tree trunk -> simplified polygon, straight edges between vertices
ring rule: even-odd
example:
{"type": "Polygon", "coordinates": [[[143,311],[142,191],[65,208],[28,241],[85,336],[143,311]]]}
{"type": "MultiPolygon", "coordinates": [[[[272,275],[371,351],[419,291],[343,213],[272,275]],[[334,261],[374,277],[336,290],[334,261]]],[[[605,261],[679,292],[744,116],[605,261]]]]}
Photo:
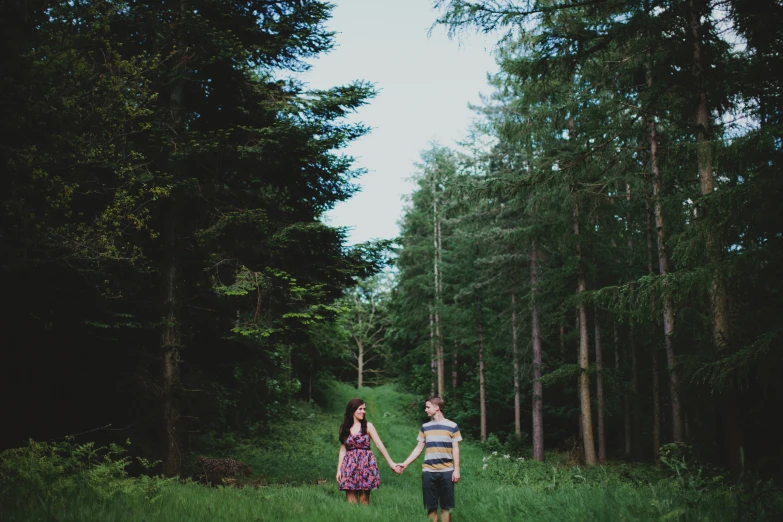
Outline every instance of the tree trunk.
{"type": "MultiPolygon", "coordinates": [[[[356,356],[357,366],[356,364],[357,374],[357,389],[361,389],[363,385],[363,372],[365,352],[364,340],[371,325],[372,320],[369,318],[367,327],[364,326],[362,313],[357,313],[354,319],[354,332],[352,336],[357,348],[356,356]]],[[[358,293],[353,293],[354,310],[360,310],[360,301],[358,293]]]]}
{"type": "MultiPolygon", "coordinates": [[[[579,388],[582,432],[585,460],[586,465],[593,465],[597,463],[592,424],[592,415],[588,372],[589,362],[589,339],[586,304],[581,300],[577,306],[579,321],[579,355],[578,359],[581,370],[579,377],[579,388]]],[[[574,213],[574,233],[577,239],[577,261],[579,265],[577,272],[577,293],[580,295],[586,292],[586,281],[584,273],[581,267],[582,253],[579,218],[580,214],[579,204],[575,202],[574,213]]]]}
{"type": "MultiPolygon", "coordinates": [[[[632,444],[631,429],[632,424],[630,404],[629,395],[627,391],[623,391],[622,401],[623,413],[623,426],[622,430],[623,450],[623,454],[626,459],[631,457],[632,444]]],[[[617,337],[617,332],[615,331],[616,340],[619,344],[619,337],[617,337]]],[[[619,357],[617,363],[617,368],[620,370],[619,357]]],[[[628,358],[626,354],[626,360],[628,358]]]]}
{"type": "Polygon", "coordinates": [[[440,230],[441,232],[440,218],[438,212],[438,199],[436,175],[433,171],[432,186],[433,208],[433,237],[434,255],[433,259],[434,277],[434,312],[435,334],[435,344],[437,380],[437,385],[438,395],[442,397],[445,390],[445,366],[443,342],[440,327],[439,314],[441,302],[441,293],[440,262],[441,256],[440,251],[441,247],[440,230]]]}
{"type": "Polygon", "coordinates": [[[435,395],[436,391],[437,379],[437,353],[435,345],[434,324],[434,320],[433,313],[431,307],[429,316],[430,324],[431,355],[431,370],[432,374],[431,385],[431,395],[435,395]]]}
{"type": "Polygon", "coordinates": [[[511,302],[512,300],[511,313],[512,339],[513,371],[514,403],[514,410],[515,432],[516,436],[521,436],[521,412],[520,395],[519,372],[518,336],[516,308],[516,291],[512,289],[511,302]]]}
{"type": "Polygon", "coordinates": [[[358,374],[357,383],[357,389],[361,389],[363,385],[363,376],[364,354],[364,348],[363,343],[360,339],[356,339],[357,349],[357,370],[358,374]]]}
{"type": "MultiPolygon", "coordinates": [[[[181,470],[181,456],[176,428],[180,415],[177,395],[180,390],[180,363],[181,334],[179,320],[179,296],[177,290],[179,283],[177,232],[179,215],[179,207],[174,195],[165,215],[165,254],[163,287],[165,291],[163,310],[166,319],[163,325],[161,336],[161,399],[163,456],[162,461],[162,473],[167,476],[177,476],[181,470]]],[[[180,78],[173,84],[169,100],[169,104],[172,121],[171,127],[175,130],[174,142],[179,141],[185,121],[184,94],[184,79],[180,78]]],[[[185,51],[184,29],[179,31],[177,44],[181,53],[185,51]]],[[[184,18],[187,7],[184,0],[179,3],[180,15],[184,18]]]]}
{"type": "MultiPolygon", "coordinates": [[[[623,436],[624,444],[623,449],[625,458],[630,458],[631,454],[632,446],[631,428],[632,424],[629,395],[627,391],[624,391],[622,404],[623,406],[623,436]]],[[[626,360],[628,358],[626,354],[626,360]]]]}
{"type": "MultiPolygon", "coordinates": [[[[637,348],[635,330],[635,323],[631,321],[629,327],[630,362],[631,364],[631,401],[633,410],[631,416],[633,431],[633,446],[636,460],[642,461],[641,446],[641,408],[639,394],[638,361],[637,348]]],[[[632,448],[628,447],[628,453],[630,454],[632,448]]]]}
{"type": "Polygon", "coordinates": [[[624,434],[624,455],[627,459],[631,457],[634,439],[636,442],[637,454],[636,459],[640,460],[638,453],[638,449],[640,442],[640,435],[632,431],[639,427],[638,390],[637,364],[636,357],[636,349],[633,331],[633,322],[629,326],[629,351],[631,371],[630,381],[631,389],[631,397],[626,391],[623,396],[624,434]],[[631,409],[632,402],[634,410],[632,416],[631,409]]]}
{"type": "Polygon", "coordinates": [[[541,462],[544,462],[543,419],[543,387],[541,382],[542,370],[542,347],[540,331],[540,321],[537,297],[538,291],[538,252],[534,243],[530,253],[531,275],[531,302],[532,327],[533,377],[532,418],[533,440],[533,458],[541,462]]]}
{"type": "MultiPolygon", "coordinates": [[[[683,440],[682,421],[679,391],[679,381],[677,363],[673,345],[673,338],[675,323],[673,299],[670,293],[667,289],[663,296],[663,310],[664,342],[667,358],[672,414],[672,436],[674,441],[679,442],[683,440]]],[[[655,120],[652,116],[649,123],[650,135],[650,159],[653,181],[654,209],[657,238],[659,269],[660,275],[666,277],[669,272],[669,260],[666,243],[665,224],[662,199],[663,182],[658,163],[657,149],[658,145],[655,120]]],[[[652,87],[652,77],[648,69],[648,86],[652,87]]]]}
{"type": "Polygon", "coordinates": [[[445,363],[444,358],[442,340],[439,324],[439,315],[437,311],[435,313],[436,341],[436,357],[437,363],[436,367],[437,373],[437,382],[438,394],[441,398],[444,393],[444,387],[445,383],[444,370],[445,363]]]}
{"type": "MultiPolygon", "coordinates": [[[[689,0],[691,34],[693,41],[693,71],[695,82],[698,88],[698,101],[695,119],[698,169],[701,195],[708,196],[716,189],[712,165],[710,109],[703,79],[704,64],[701,47],[702,31],[701,18],[709,8],[707,2],[699,1],[697,6],[695,0],[689,0]]],[[[730,337],[729,302],[725,286],[722,279],[719,266],[722,256],[722,249],[718,235],[713,228],[707,227],[706,248],[710,263],[714,265],[710,290],[710,305],[713,345],[716,350],[720,350],[728,344],[730,337]]],[[[739,474],[741,465],[739,455],[742,444],[742,430],[739,424],[733,426],[726,424],[723,431],[726,435],[725,444],[727,455],[727,464],[736,478],[739,474]]],[[[738,417],[738,408],[736,397],[729,391],[720,397],[723,419],[727,422],[737,421],[738,417]]],[[[696,212],[703,213],[704,208],[698,208],[696,212]]]]}
{"type": "MultiPolygon", "coordinates": [[[[580,458],[584,458],[584,432],[583,428],[581,402],[580,403],[580,409],[578,419],[579,452],[580,458]]],[[[578,308],[573,311],[575,311],[575,331],[580,333],[580,317],[578,308]]],[[[576,364],[579,365],[579,343],[577,342],[576,364]]],[[[576,386],[578,391],[580,390],[581,376],[578,376],[576,386]]]]}
{"type": "Polygon", "coordinates": [[[166,242],[167,248],[164,277],[164,286],[165,290],[164,307],[166,320],[163,325],[161,339],[161,399],[163,455],[162,462],[162,473],[169,477],[178,475],[181,469],[181,457],[176,427],[179,417],[179,409],[176,396],[180,388],[179,353],[181,342],[178,313],[179,309],[179,301],[177,293],[179,275],[177,267],[176,242],[176,233],[177,217],[176,210],[172,208],[175,203],[171,203],[166,225],[166,242]]]}
{"type": "MultiPolygon", "coordinates": [[[[594,465],[597,461],[595,451],[595,445],[593,433],[591,404],[588,372],[589,362],[589,340],[586,304],[581,299],[577,307],[578,328],[579,334],[578,363],[581,369],[578,386],[580,398],[580,421],[585,461],[586,465],[594,465]]],[[[580,295],[586,292],[586,281],[582,264],[582,247],[580,229],[580,206],[575,194],[574,207],[574,234],[576,238],[577,270],[577,294],[580,295]]],[[[575,122],[572,117],[569,121],[569,138],[572,142],[576,137],[575,122]]]]}
{"type": "MultiPolygon", "coordinates": [[[[653,412],[653,453],[655,465],[659,467],[660,461],[661,431],[661,414],[659,382],[660,382],[658,362],[658,348],[655,334],[653,334],[650,344],[651,359],[653,412]]],[[[650,206],[649,197],[646,202],[647,238],[648,264],[648,275],[654,275],[654,250],[655,248],[652,229],[652,212],[650,206]]],[[[654,295],[651,294],[651,309],[655,309],[654,295]]]]}
{"type": "Polygon", "coordinates": [[[435,318],[436,340],[437,380],[438,394],[441,398],[445,391],[445,363],[443,341],[442,335],[440,330],[439,313],[436,307],[435,318]]]}
{"type": "MultiPolygon", "coordinates": [[[[631,454],[632,448],[635,448],[635,454],[636,460],[642,460],[641,447],[641,414],[638,379],[638,369],[636,335],[636,323],[632,316],[629,320],[628,334],[631,372],[630,378],[631,392],[630,402],[633,408],[633,415],[631,415],[629,402],[626,394],[626,399],[624,407],[626,439],[625,444],[625,453],[628,458],[631,454]],[[631,424],[633,428],[633,439],[631,435],[631,424]]],[[[628,233],[628,240],[629,256],[628,263],[629,269],[633,268],[633,259],[634,245],[632,231],[632,216],[630,211],[631,193],[631,184],[626,182],[627,199],[629,206],[626,216],[626,225],[628,233]]],[[[630,286],[631,302],[635,304],[635,289],[633,281],[630,286]]]]}
{"type": "Polygon", "coordinates": [[[479,374],[480,396],[480,428],[481,442],[486,442],[487,438],[485,388],[485,374],[484,351],[483,325],[482,308],[482,302],[479,297],[478,304],[478,328],[479,350],[479,374]]]}
{"type": "Polygon", "coordinates": [[[458,360],[457,347],[457,343],[456,338],[453,343],[454,345],[452,375],[452,389],[456,389],[458,385],[458,360]]]}
{"type": "Polygon", "coordinates": [[[597,420],[598,436],[598,459],[602,462],[606,460],[605,420],[604,401],[603,357],[602,348],[601,333],[597,310],[594,319],[595,323],[594,327],[596,367],[597,400],[598,416],[597,420]]]}
{"type": "Polygon", "coordinates": [[[660,386],[659,384],[660,380],[657,344],[653,339],[651,354],[651,367],[653,410],[653,443],[654,461],[656,466],[660,465],[661,429],[661,415],[660,386]]]}
{"type": "MultiPolygon", "coordinates": [[[[613,321],[613,332],[615,368],[619,376],[621,373],[621,358],[620,337],[619,335],[617,321],[613,321]]],[[[623,425],[619,426],[618,434],[619,432],[618,441],[624,441],[624,455],[628,457],[628,451],[627,451],[629,443],[627,439],[627,434],[629,430],[628,426],[630,421],[628,418],[628,413],[624,407],[624,420],[623,425]]],[[[624,397],[624,404],[625,406],[625,395],[624,397]]]]}
{"type": "MultiPolygon", "coordinates": [[[[690,22],[693,41],[693,72],[698,89],[698,101],[695,120],[696,126],[697,155],[700,189],[702,196],[709,196],[715,189],[715,184],[712,163],[712,155],[710,139],[710,110],[706,92],[703,85],[703,71],[704,67],[701,49],[701,17],[707,6],[706,2],[700,1],[697,9],[694,0],[689,0],[690,22]]],[[[725,289],[720,276],[720,269],[716,266],[713,272],[712,282],[710,291],[711,297],[711,314],[713,330],[713,342],[716,348],[724,347],[729,337],[730,328],[729,324],[728,301],[725,289]]],[[[706,245],[710,262],[716,264],[720,262],[722,250],[719,240],[714,230],[708,227],[706,245]]],[[[697,209],[699,213],[704,209],[697,209]]]]}

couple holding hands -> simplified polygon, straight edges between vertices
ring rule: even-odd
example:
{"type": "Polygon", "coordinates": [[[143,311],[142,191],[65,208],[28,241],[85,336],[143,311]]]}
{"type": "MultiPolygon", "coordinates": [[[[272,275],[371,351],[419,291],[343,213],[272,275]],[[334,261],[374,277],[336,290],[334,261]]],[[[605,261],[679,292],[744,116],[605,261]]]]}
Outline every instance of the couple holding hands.
{"type": "Polygon", "coordinates": [[[441,522],[450,522],[450,510],[454,508],[454,484],[460,480],[460,464],[459,443],[462,439],[458,426],[453,422],[445,418],[442,411],[445,402],[439,397],[430,397],[425,403],[425,413],[432,419],[421,426],[417,439],[418,443],[406,460],[400,464],[393,462],[372,423],[366,422],[366,403],[360,399],[352,399],[347,405],[344,419],[339,431],[340,448],[336,478],[340,491],[345,491],[347,502],[369,504],[370,491],[380,488],[380,478],[376,460],[370,446],[371,439],[395,473],[400,474],[425,451],[425,456],[422,468],[422,488],[424,505],[431,520],[437,521],[439,505],[441,507],[441,522]]]}

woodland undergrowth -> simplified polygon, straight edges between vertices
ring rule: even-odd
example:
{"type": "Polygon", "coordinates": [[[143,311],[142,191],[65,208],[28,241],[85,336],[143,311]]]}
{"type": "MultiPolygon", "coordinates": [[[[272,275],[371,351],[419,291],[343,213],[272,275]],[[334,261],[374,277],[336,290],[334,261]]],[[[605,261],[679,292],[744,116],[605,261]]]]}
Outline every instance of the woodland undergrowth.
{"type": "MultiPolygon", "coordinates": [[[[270,426],[254,439],[241,439],[229,434],[211,435],[201,440],[205,456],[237,459],[249,465],[253,474],[223,484],[208,486],[189,479],[166,479],[152,474],[157,463],[129,458],[126,444],[101,447],[71,439],[62,442],[36,443],[0,453],[0,519],[7,521],[125,521],[306,520],[425,520],[420,498],[420,474],[415,464],[400,477],[391,472],[378,454],[383,487],[372,494],[370,508],[348,505],[334,483],[337,451],[337,428],[343,403],[355,395],[367,400],[370,421],[376,426],[393,459],[401,462],[414,446],[422,409],[418,400],[389,386],[357,391],[345,385],[332,384],[327,405],[292,403],[288,420],[270,426]],[[130,468],[148,471],[138,476],[129,475],[130,468]]],[[[529,459],[529,448],[513,441],[503,444],[493,437],[484,445],[466,441],[462,444],[462,481],[458,486],[455,519],[474,520],[779,520],[783,518],[783,496],[775,484],[746,477],[738,483],[730,483],[720,471],[706,468],[690,457],[686,447],[663,447],[661,468],[636,463],[612,462],[590,467],[576,465],[571,454],[551,452],[544,463],[529,459]]]]}

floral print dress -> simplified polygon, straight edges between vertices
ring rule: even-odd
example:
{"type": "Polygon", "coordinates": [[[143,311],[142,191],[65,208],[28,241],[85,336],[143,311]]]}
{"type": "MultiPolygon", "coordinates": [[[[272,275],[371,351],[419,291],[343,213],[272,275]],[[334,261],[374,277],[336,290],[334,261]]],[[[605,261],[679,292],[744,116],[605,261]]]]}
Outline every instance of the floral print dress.
{"type": "Polygon", "coordinates": [[[341,491],[364,491],[378,489],[380,485],[380,475],[375,457],[370,448],[370,438],[368,434],[360,433],[356,435],[349,435],[344,444],[347,450],[340,468],[341,478],[338,486],[341,491]]]}

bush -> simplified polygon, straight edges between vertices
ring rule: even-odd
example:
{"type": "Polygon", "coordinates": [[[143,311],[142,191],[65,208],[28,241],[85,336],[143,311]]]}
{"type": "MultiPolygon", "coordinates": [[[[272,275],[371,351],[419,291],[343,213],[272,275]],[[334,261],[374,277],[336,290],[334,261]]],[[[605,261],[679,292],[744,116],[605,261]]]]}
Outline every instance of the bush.
{"type": "Polygon", "coordinates": [[[479,444],[482,448],[482,449],[489,453],[496,454],[503,451],[504,449],[503,445],[500,441],[498,437],[495,433],[492,433],[487,436],[487,440],[479,444]]]}
{"type": "MultiPolygon", "coordinates": [[[[544,463],[495,450],[484,456],[478,474],[482,479],[494,484],[527,490],[534,494],[573,495],[577,498],[596,503],[594,507],[598,511],[602,502],[614,503],[620,498],[636,498],[633,509],[638,511],[632,519],[652,519],[713,520],[716,513],[731,520],[779,520],[783,509],[783,495],[773,483],[749,478],[739,485],[728,484],[719,470],[704,467],[694,458],[689,448],[683,445],[667,445],[661,451],[662,469],[648,465],[623,463],[584,467],[567,465],[564,460],[552,459],[544,463]]],[[[488,437],[486,446],[497,446],[499,442],[488,437]]]]}
{"type": "Polygon", "coordinates": [[[519,436],[513,433],[509,434],[504,445],[504,452],[514,457],[530,457],[532,453],[529,443],[529,437],[527,433],[522,432],[519,436]]]}
{"type": "MultiPolygon", "coordinates": [[[[132,463],[126,448],[112,443],[106,447],[98,447],[92,442],[78,444],[69,438],[62,442],[49,443],[31,441],[24,447],[7,450],[0,454],[0,502],[5,506],[15,505],[19,507],[33,503],[43,505],[50,511],[77,493],[90,495],[98,500],[110,500],[120,496],[132,496],[154,501],[161,482],[166,479],[146,477],[135,479],[129,478],[126,468],[132,463]]],[[[153,468],[157,463],[138,458],[138,463],[147,470],[153,468]]],[[[130,445],[130,441],[126,441],[126,446],[130,445]]]]}
{"type": "Polygon", "coordinates": [[[481,475],[492,479],[496,482],[518,487],[525,487],[537,491],[552,491],[562,489],[572,489],[611,486],[648,486],[668,479],[661,471],[649,466],[629,466],[624,464],[617,466],[600,466],[585,467],[557,464],[559,463],[541,462],[523,457],[515,457],[509,453],[494,451],[482,459],[481,475]]]}

